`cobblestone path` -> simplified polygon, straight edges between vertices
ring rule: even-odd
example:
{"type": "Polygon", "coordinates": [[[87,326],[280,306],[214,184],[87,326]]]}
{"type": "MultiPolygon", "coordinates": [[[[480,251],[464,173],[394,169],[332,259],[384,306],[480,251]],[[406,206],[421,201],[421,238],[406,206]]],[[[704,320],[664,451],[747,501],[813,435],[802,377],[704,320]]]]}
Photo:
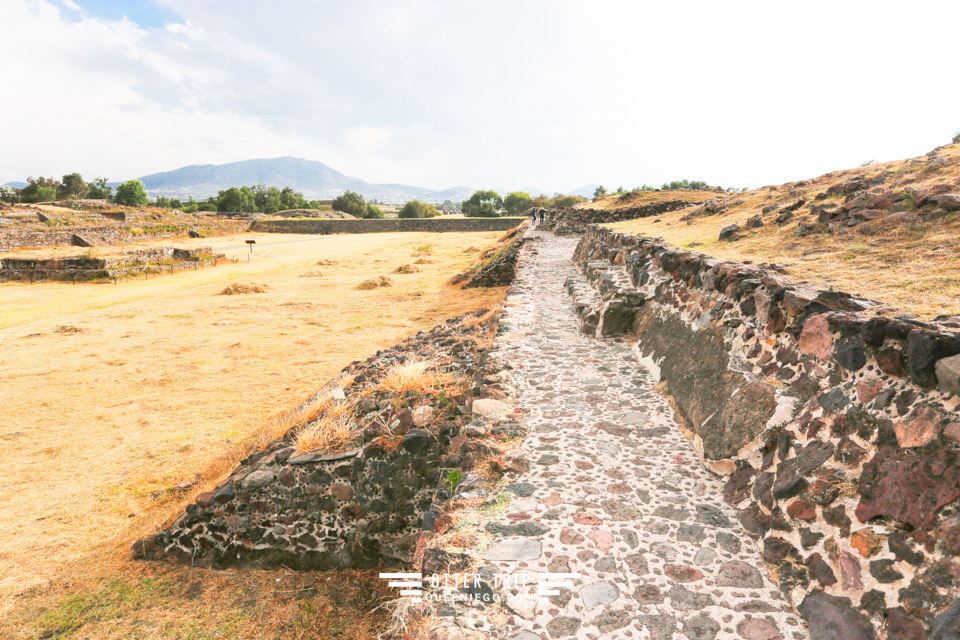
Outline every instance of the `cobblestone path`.
{"type": "Polygon", "coordinates": [[[734,511],[722,501],[722,482],[703,468],[673,419],[669,405],[654,389],[655,381],[623,340],[599,340],[581,335],[563,283],[568,276],[582,277],[570,261],[577,240],[533,232],[541,237],[538,253],[525,256],[495,344],[495,356],[512,367],[506,377],[526,415],[530,433],[523,445],[531,468],[506,489],[515,494],[507,510],[487,526],[499,535],[483,559],[500,574],[536,576],[545,573],[578,573],[572,587],[544,601],[527,596],[534,587],[506,588],[507,637],[519,640],[582,638],[801,640],[809,637],[805,627],[768,577],[756,543],[741,530],[734,511]]]}

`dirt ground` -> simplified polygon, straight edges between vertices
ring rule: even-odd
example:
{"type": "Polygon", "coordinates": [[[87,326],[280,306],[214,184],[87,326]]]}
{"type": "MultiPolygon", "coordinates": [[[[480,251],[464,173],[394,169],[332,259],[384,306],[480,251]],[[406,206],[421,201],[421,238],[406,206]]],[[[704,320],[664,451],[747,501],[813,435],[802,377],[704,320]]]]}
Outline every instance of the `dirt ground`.
{"type": "Polygon", "coordinates": [[[240,261],[204,269],[113,284],[0,284],[0,498],[0,637],[156,638],[369,637],[385,622],[386,610],[369,613],[382,594],[373,574],[298,574],[283,571],[219,572],[130,562],[129,546],[137,537],[149,533],[230,468],[270,417],[295,405],[346,364],[468,310],[489,307],[502,299],[504,289],[462,291],[445,283],[503,233],[413,233],[313,236],[249,234],[154,244],[207,245],[240,261]],[[267,285],[264,294],[220,295],[224,287],[237,282],[267,285]],[[387,274],[396,285],[369,291],[356,288],[363,280],[387,274]],[[420,261],[418,274],[393,273],[398,266],[420,261]],[[246,238],[258,241],[249,262],[246,238]]]}

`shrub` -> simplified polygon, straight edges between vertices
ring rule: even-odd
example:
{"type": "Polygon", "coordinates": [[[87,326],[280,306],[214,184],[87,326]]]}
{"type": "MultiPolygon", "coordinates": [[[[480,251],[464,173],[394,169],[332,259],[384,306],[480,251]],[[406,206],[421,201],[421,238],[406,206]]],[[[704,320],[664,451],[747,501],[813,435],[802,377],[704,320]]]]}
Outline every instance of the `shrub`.
{"type": "Polygon", "coordinates": [[[116,190],[116,194],[113,200],[118,204],[130,206],[142,206],[148,204],[149,199],[144,187],[143,183],[138,180],[130,180],[119,185],[116,190]]]}
{"type": "Polygon", "coordinates": [[[353,191],[347,191],[342,194],[333,200],[332,207],[334,210],[343,212],[359,218],[365,217],[367,210],[367,204],[361,194],[353,191]]]}
{"type": "Polygon", "coordinates": [[[112,197],[112,187],[107,184],[107,178],[103,177],[99,177],[92,182],[87,184],[87,197],[95,199],[108,199],[112,197]]]}
{"type": "Polygon", "coordinates": [[[533,202],[531,196],[525,192],[512,192],[507,195],[503,202],[504,208],[508,215],[516,215],[522,211],[531,207],[533,202]]]}
{"type": "Polygon", "coordinates": [[[380,219],[385,218],[385,214],[381,208],[375,205],[368,203],[366,209],[365,213],[363,217],[367,219],[380,219]]]}
{"type": "Polygon", "coordinates": [[[435,217],[440,215],[439,211],[431,204],[415,200],[406,203],[397,216],[400,218],[428,218],[435,217]]]}
{"type": "Polygon", "coordinates": [[[471,197],[463,203],[462,210],[464,215],[470,217],[498,217],[503,206],[503,201],[497,192],[492,190],[480,190],[473,193],[471,197]]]}
{"type": "Polygon", "coordinates": [[[957,143],[960,142],[960,131],[959,131],[954,134],[952,141],[953,143],[957,143]]]}

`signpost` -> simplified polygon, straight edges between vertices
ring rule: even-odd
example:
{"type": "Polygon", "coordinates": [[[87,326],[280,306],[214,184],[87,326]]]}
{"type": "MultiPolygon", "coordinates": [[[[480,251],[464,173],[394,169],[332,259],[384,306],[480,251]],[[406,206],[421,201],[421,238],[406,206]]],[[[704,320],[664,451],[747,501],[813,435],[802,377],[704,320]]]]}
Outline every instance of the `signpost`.
{"type": "Polygon", "coordinates": [[[252,239],[249,239],[245,241],[248,245],[249,248],[248,261],[250,261],[250,255],[252,255],[253,249],[253,245],[256,244],[256,241],[252,239]]]}

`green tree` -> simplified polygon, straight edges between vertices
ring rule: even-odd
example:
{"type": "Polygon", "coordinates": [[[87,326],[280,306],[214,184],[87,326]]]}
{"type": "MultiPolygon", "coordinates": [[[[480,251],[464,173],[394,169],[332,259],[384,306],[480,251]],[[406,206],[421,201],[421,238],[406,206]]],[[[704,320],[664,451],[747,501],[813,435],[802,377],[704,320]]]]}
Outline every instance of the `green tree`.
{"type": "Polygon", "coordinates": [[[551,208],[569,208],[581,203],[586,202],[586,198],[576,195],[570,195],[566,196],[557,194],[550,202],[548,206],[551,208]]]}
{"type": "Polygon", "coordinates": [[[471,197],[463,203],[462,210],[464,215],[470,217],[498,217],[503,206],[503,201],[497,192],[492,190],[480,190],[473,193],[471,197]]]}
{"type": "Polygon", "coordinates": [[[84,198],[87,194],[89,189],[87,184],[79,173],[72,173],[63,176],[58,194],[59,198],[66,199],[84,198]]]}
{"type": "Polygon", "coordinates": [[[354,216],[358,218],[362,218],[367,210],[366,202],[361,194],[353,191],[346,191],[332,201],[332,209],[343,212],[354,216]]]}
{"type": "Polygon", "coordinates": [[[116,193],[114,200],[117,204],[132,206],[143,206],[148,204],[149,198],[144,188],[143,183],[138,180],[130,180],[117,186],[116,193]]]}
{"type": "Polygon", "coordinates": [[[508,215],[516,215],[522,211],[532,206],[533,200],[529,194],[525,192],[511,192],[506,197],[503,202],[504,209],[508,215]]]}
{"type": "Polygon", "coordinates": [[[434,205],[417,200],[413,200],[406,203],[397,216],[400,218],[429,218],[441,215],[434,205]]]}
{"type": "Polygon", "coordinates": [[[95,199],[108,199],[112,197],[113,189],[107,184],[108,180],[104,177],[99,177],[92,182],[87,184],[87,197],[95,199]]]}
{"type": "Polygon", "coordinates": [[[182,207],[182,210],[186,213],[194,213],[199,210],[199,206],[192,196],[188,200],[187,204],[182,207]]]}
{"type": "Polygon", "coordinates": [[[35,179],[31,177],[27,177],[28,185],[20,190],[20,197],[22,201],[28,203],[47,202],[56,200],[58,191],[60,187],[60,182],[52,178],[41,177],[35,179]]]}
{"type": "Polygon", "coordinates": [[[616,189],[615,194],[620,195],[625,194],[626,192],[625,188],[621,186],[616,189]]]}
{"type": "Polygon", "coordinates": [[[219,191],[216,201],[216,210],[219,212],[241,212],[252,213],[257,211],[255,199],[253,191],[248,187],[232,187],[228,189],[219,191]]]}
{"type": "Polygon", "coordinates": [[[381,208],[371,203],[368,203],[365,214],[363,217],[369,219],[380,219],[385,218],[385,214],[381,208]]]}
{"type": "Polygon", "coordinates": [[[606,188],[602,185],[598,185],[594,191],[593,195],[594,199],[596,199],[606,194],[607,192],[606,188]]]}

